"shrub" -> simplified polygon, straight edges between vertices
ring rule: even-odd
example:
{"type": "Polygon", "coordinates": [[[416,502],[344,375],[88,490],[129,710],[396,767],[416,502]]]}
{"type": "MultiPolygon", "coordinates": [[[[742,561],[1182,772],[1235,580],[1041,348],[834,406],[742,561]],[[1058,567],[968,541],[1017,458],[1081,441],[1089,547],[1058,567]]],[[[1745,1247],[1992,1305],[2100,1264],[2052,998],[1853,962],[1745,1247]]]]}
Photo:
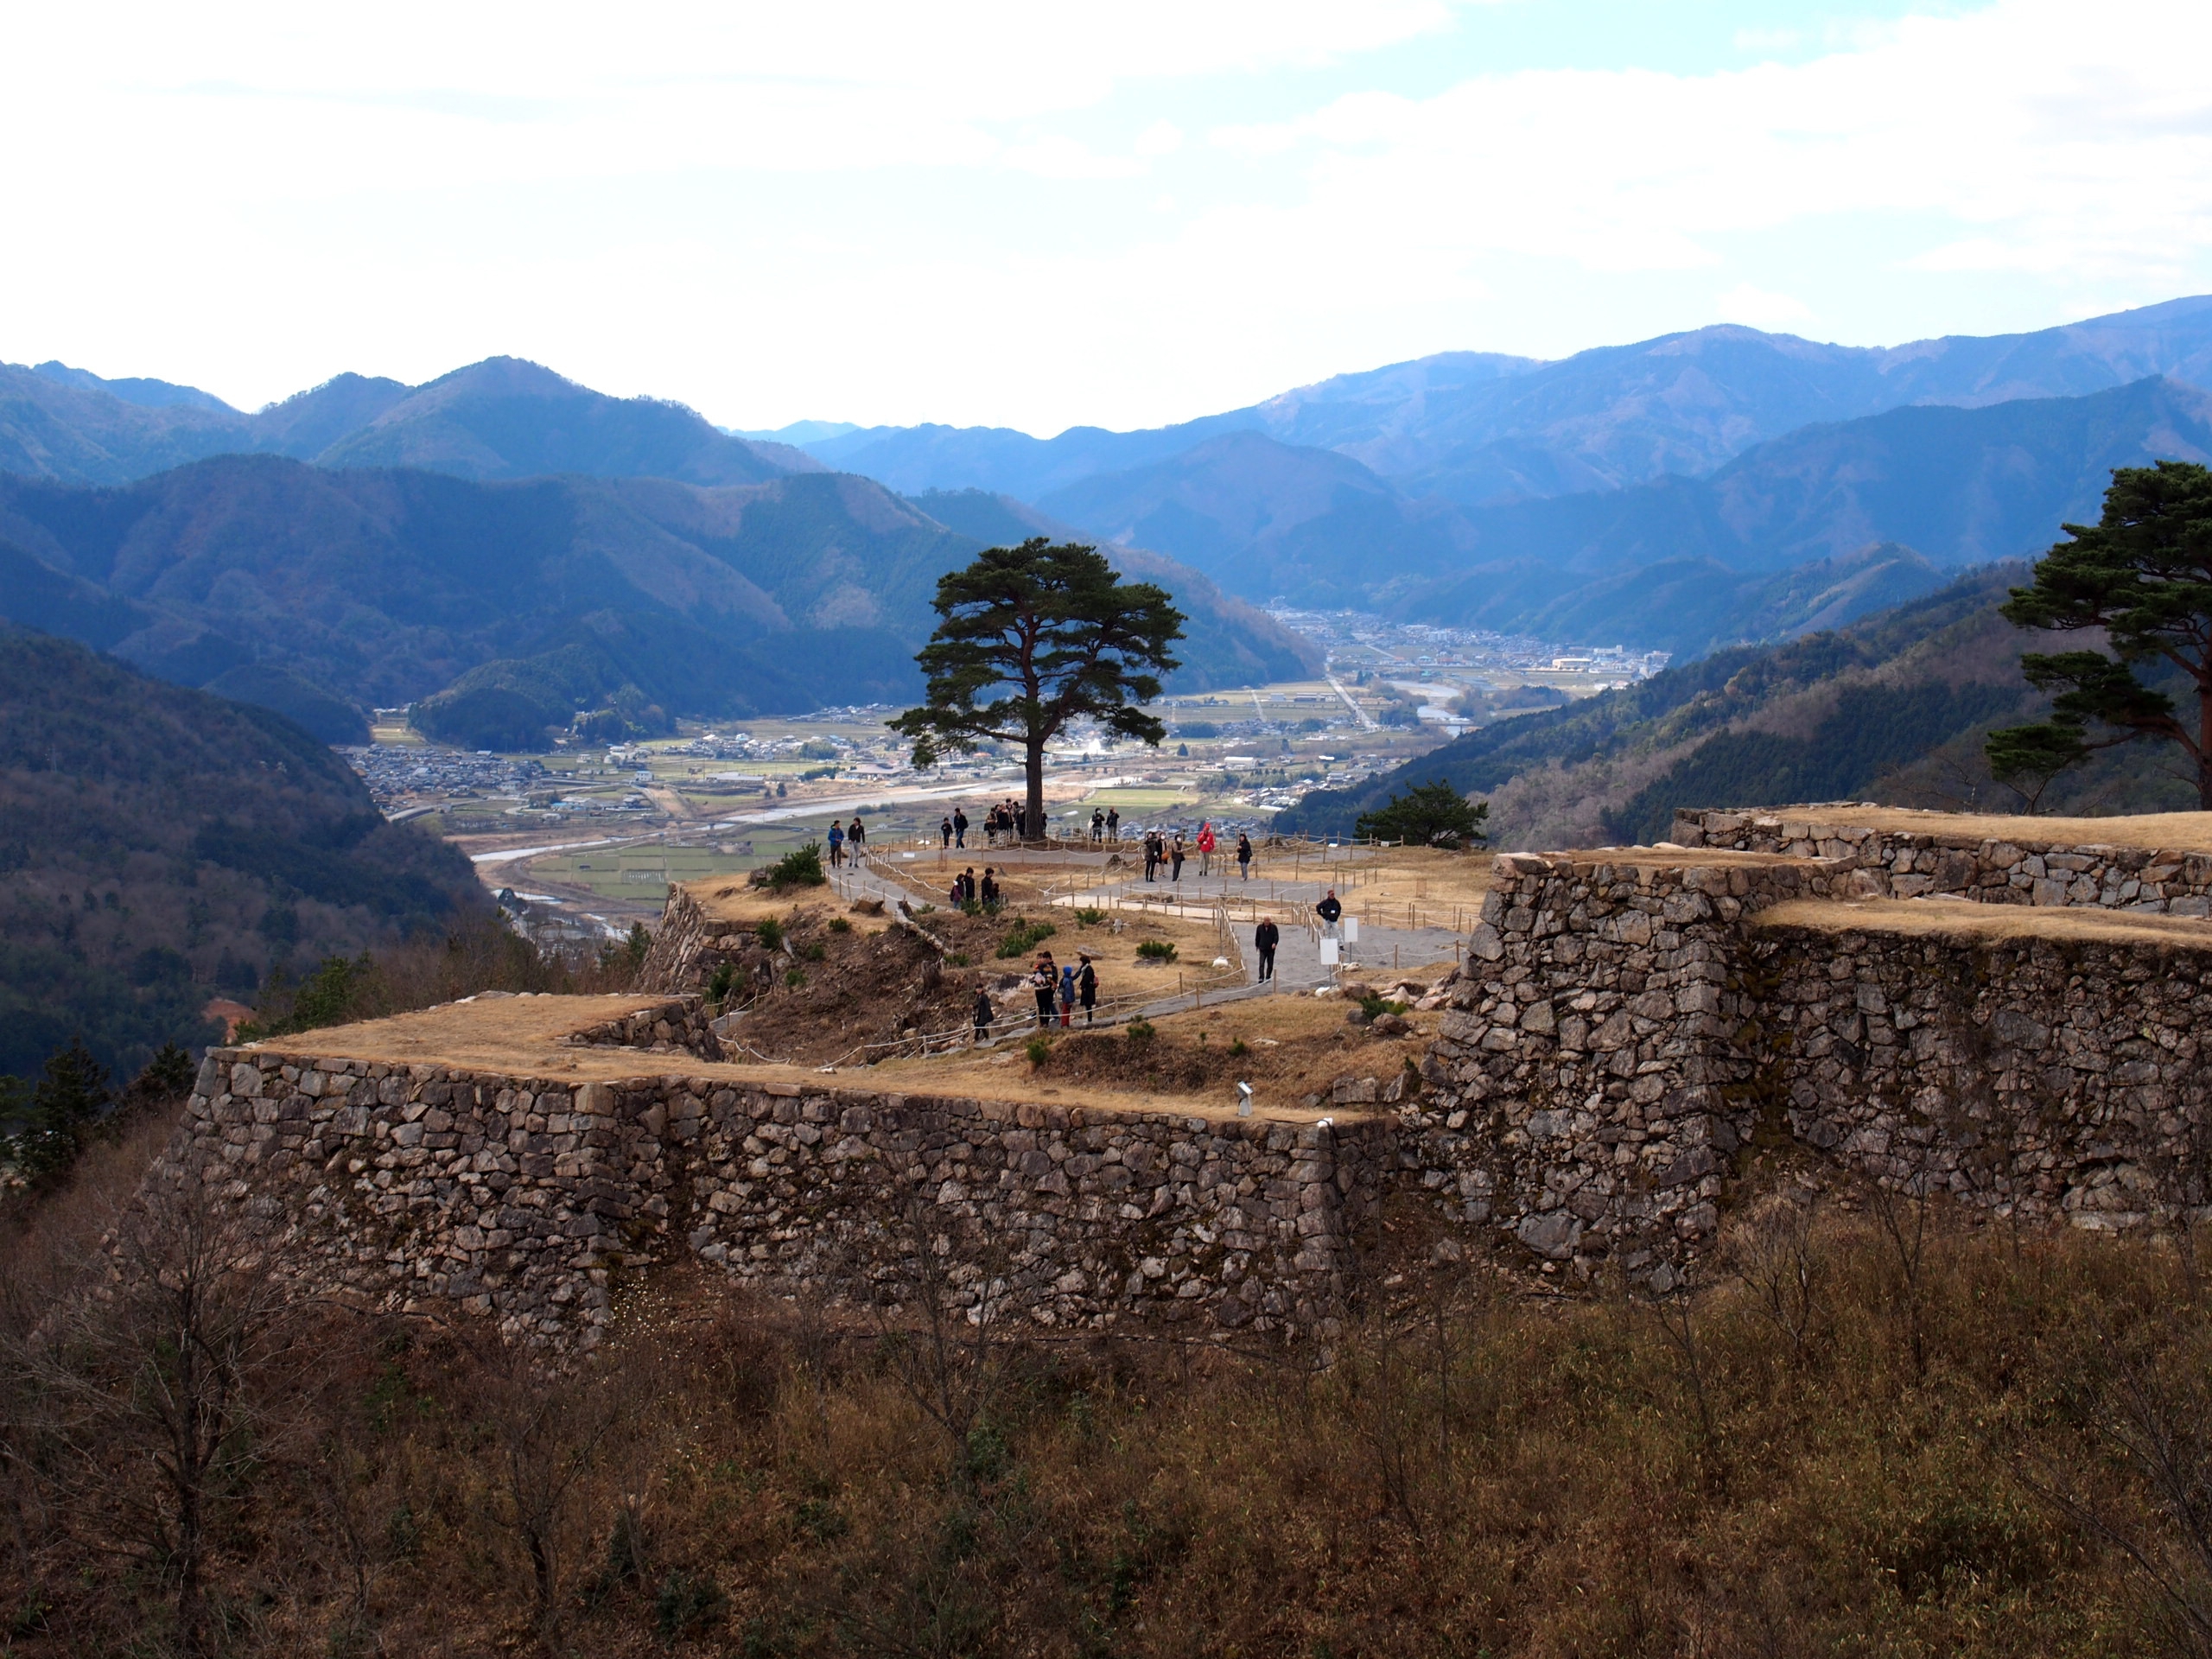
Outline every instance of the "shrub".
{"type": "Polygon", "coordinates": [[[718,1620],[726,1610],[726,1599],[710,1578],[695,1577],[679,1569],[671,1571],[659,1587],[656,1599],[657,1630],[663,1639],[671,1641],[686,1632],[718,1620]]]}
{"type": "Polygon", "coordinates": [[[717,965],[707,985],[707,998],[714,1003],[720,1004],[728,999],[736,982],[737,971],[734,963],[726,961],[717,965]]]}
{"type": "Polygon", "coordinates": [[[1228,1051],[1229,1055],[1232,1058],[1242,1058],[1251,1052],[1249,1046],[1240,1037],[1232,1040],[1228,1051]]]}
{"type": "Polygon", "coordinates": [[[1032,1065],[1040,1067],[1046,1062],[1051,1052],[1051,1046],[1045,1038],[1039,1036],[1031,1039],[1025,1046],[1025,1052],[1032,1065]]]}
{"type": "Polygon", "coordinates": [[[802,969],[793,967],[785,973],[785,985],[793,989],[803,988],[807,983],[807,976],[802,969]]]}
{"type": "Polygon", "coordinates": [[[1126,1039],[1133,1045],[1141,1047],[1153,1042],[1157,1036],[1156,1028],[1147,1020],[1140,1017],[1130,1021],[1125,1029],[1126,1039]]]}
{"type": "Polygon", "coordinates": [[[772,951],[780,948],[784,942],[784,931],[781,924],[774,917],[762,918],[756,923],[753,930],[758,941],[764,949],[772,951]]]}
{"type": "Polygon", "coordinates": [[[1045,939],[1055,935],[1058,930],[1053,924],[1044,922],[1024,923],[1017,919],[1016,923],[1001,939],[995,953],[1000,959],[1021,957],[1045,939]]]}
{"type": "Polygon", "coordinates": [[[1166,963],[1175,960],[1178,948],[1173,942],[1160,940],[1144,940],[1136,946],[1136,954],[1141,959],[1166,963]]]}
{"type": "Polygon", "coordinates": [[[831,918],[827,925],[830,931],[841,934],[849,933],[852,930],[851,922],[844,917],[831,918]]]}
{"type": "Polygon", "coordinates": [[[957,952],[950,955],[948,959],[949,963],[955,967],[965,967],[970,964],[970,957],[966,952],[957,952]]]}
{"type": "Polygon", "coordinates": [[[801,953],[804,959],[812,962],[821,962],[826,958],[826,947],[822,942],[815,942],[805,946],[801,953]]]}
{"type": "Polygon", "coordinates": [[[1359,1008],[1370,1020],[1385,1014],[1403,1014],[1408,1011],[1408,1005],[1403,1001],[1386,999],[1378,993],[1370,990],[1359,998],[1359,1008]]]}
{"type": "Polygon", "coordinates": [[[1106,912],[1098,907],[1085,906],[1076,908],[1074,915],[1079,925],[1086,927],[1096,925],[1104,920],[1106,912]]]}
{"type": "Polygon", "coordinates": [[[810,842],[783,855],[777,863],[753,873],[752,883],[779,893],[795,887],[811,887],[825,885],[826,878],[822,864],[821,843],[810,842]]]}

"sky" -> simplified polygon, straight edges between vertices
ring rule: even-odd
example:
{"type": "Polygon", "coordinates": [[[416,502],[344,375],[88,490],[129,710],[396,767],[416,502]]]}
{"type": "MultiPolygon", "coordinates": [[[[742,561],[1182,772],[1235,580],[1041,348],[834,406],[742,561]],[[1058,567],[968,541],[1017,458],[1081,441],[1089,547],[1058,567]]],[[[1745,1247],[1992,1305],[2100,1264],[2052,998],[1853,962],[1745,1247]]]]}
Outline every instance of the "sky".
{"type": "Polygon", "coordinates": [[[582,5],[118,3],[12,7],[0,15],[1,359],[181,380],[251,409],[348,370],[417,382],[498,353],[528,357],[607,392],[677,398],[722,425],[765,429],[801,418],[1060,429],[1150,426],[1242,405],[1325,377],[1450,349],[1550,356],[1723,321],[1857,344],[2024,330],[2212,288],[2212,10],[2200,0],[1130,0],[582,5]]]}

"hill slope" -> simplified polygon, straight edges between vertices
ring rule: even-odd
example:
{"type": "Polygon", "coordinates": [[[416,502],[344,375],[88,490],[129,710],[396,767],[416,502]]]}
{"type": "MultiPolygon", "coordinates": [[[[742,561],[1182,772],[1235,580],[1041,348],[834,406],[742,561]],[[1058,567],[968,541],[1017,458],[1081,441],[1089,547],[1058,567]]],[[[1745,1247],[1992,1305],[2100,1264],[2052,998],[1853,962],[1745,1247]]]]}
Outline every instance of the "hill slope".
{"type": "Polygon", "coordinates": [[[386,823],[353,772],[316,739],[271,713],[155,680],[71,642],[0,625],[0,1072],[28,1073],[73,1035],[82,1034],[103,1062],[127,1073],[163,1041],[206,1042],[212,1035],[199,1011],[218,991],[248,992],[273,963],[304,964],[488,911],[483,892],[463,856],[416,829],[386,823]]]}
{"type": "MultiPolygon", "coordinates": [[[[906,696],[919,685],[910,658],[935,620],[927,606],[939,574],[970,559],[983,541],[953,531],[868,480],[823,472],[716,489],[660,480],[567,477],[486,484],[415,469],[328,471],[274,457],[219,457],[113,491],[0,478],[0,561],[24,578],[0,593],[0,614],[81,635],[163,677],[200,685],[249,664],[279,669],[358,708],[423,700],[485,664],[563,654],[559,674],[588,698],[631,684],[671,713],[741,715],[906,696]]],[[[1164,562],[1154,569],[1216,643],[1192,658],[1178,683],[1195,689],[1302,671],[1304,648],[1267,620],[1164,562]]]]}
{"type": "MultiPolygon", "coordinates": [[[[1282,818],[1286,828],[1337,832],[1409,785],[1442,777],[1465,792],[1491,798],[1498,847],[1620,844],[1662,837],[1677,806],[1783,804],[1807,800],[1859,798],[2004,811],[2012,797],[1991,782],[1979,759],[1980,733],[2032,715],[2043,705],[2018,676],[2018,653],[2037,642],[2004,621],[1994,608],[2025,568],[2009,564],[1975,573],[1942,590],[1847,626],[1776,646],[1735,648],[1570,706],[1507,720],[1475,730],[1355,791],[1315,792],[1282,818]]],[[[2104,766],[2067,779],[2058,796],[2088,810],[2164,810],[2169,791],[2147,752],[2115,754],[2104,766]]]]}

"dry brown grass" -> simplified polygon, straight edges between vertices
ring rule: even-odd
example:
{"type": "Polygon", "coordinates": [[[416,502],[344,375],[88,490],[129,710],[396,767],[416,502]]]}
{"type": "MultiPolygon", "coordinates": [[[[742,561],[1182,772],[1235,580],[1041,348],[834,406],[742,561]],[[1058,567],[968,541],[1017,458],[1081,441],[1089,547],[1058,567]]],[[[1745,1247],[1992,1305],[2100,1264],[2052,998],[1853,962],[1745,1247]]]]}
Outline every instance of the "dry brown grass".
{"type": "MultiPolygon", "coordinates": [[[[386,1323],[330,1344],[313,1403],[317,1433],[272,1446],[229,1495],[209,1589],[228,1654],[876,1656],[1529,1656],[1533,1659],[1746,1659],[1771,1655],[2119,1656],[2199,1654],[2184,1609],[2207,1589],[2188,1522],[2132,1446],[2160,1431],[2201,1482],[2209,1306],[2184,1250],[1935,1218],[1909,1331],[1894,1244],[1841,1196],[1804,1216],[1795,1190],[1739,1211],[1705,1289],[1665,1313],[1606,1294],[1577,1302],[1523,1294],[1476,1260],[1433,1267],[1430,1223],[1412,1211],[1385,1218],[1363,1314],[1329,1352],[1184,1347],[1143,1332],[1053,1340],[986,1331],[944,1380],[980,1408],[965,1435],[950,1435],[916,1391],[938,1381],[893,1327],[814,1304],[747,1301],[709,1277],[675,1275],[630,1293],[607,1351],[568,1374],[530,1376],[467,1325],[386,1323]],[[2163,1598],[2129,1554],[2164,1571],[2179,1595],[2163,1598]]],[[[168,1651],[157,1563],[91,1554],[44,1499],[40,1449],[11,1427],[1,1486],[13,1525],[0,1576],[15,1654],[168,1651]]]]}
{"type": "Polygon", "coordinates": [[[1859,930],[1968,942],[2020,938],[2166,945],[2202,950],[2212,949],[2212,924],[2201,919],[2082,907],[2050,907],[1909,899],[1872,901],[1793,900],[1766,908],[1750,919],[1758,928],[1793,926],[1835,932],[1859,930]]]}

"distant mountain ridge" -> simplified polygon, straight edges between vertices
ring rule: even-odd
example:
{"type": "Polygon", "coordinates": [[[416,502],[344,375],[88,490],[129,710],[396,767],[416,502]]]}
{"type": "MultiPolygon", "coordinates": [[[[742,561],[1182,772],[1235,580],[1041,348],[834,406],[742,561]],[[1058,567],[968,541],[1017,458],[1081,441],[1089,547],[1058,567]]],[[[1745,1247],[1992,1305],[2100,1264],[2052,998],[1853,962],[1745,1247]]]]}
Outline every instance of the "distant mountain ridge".
{"type": "Polygon", "coordinates": [[[2028,334],[1942,337],[1889,347],[1845,347],[1726,324],[1588,351],[1552,363],[1490,353],[1449,353],[1319,382],[1243,408],[1160,429],[1121,433],[1080,426],[1046,440],[1000,429],[873,428],[806,445],[821,460],[881,478],[903,492],[975,486],[1035,500],[1093,474],[1160,462],[1227,431],[1255,431],[1292,446],[1330,448],[1351,456],[1413,496],[1437,495],[1465,505],[1629,486],[1664,476],[1709,472],[1751,446],[1811,423],[1846,421],[1917,403],[1974,407],[2019,398],[2086,395],[2156,375],[2212,385],[2212,296],[2192,296],[2028,334]]]}
{"type": "Polygon", "coordinates": [[[347,373],[248,416],[188,387],[164,399],[143,390],[167,383],[104,380],[79,371],[0,364],[0,471],[76,484],[124,484],[219,454],[270,454],[334,467],[407,465],[483,480],[572,473],[606,477],[664,477],[702,485],[756,483],[823,466],[796,448],[732,437],[683,405],[652,398],[613,398],[519,359],[491,358],[419,386],[347,373]]]}

